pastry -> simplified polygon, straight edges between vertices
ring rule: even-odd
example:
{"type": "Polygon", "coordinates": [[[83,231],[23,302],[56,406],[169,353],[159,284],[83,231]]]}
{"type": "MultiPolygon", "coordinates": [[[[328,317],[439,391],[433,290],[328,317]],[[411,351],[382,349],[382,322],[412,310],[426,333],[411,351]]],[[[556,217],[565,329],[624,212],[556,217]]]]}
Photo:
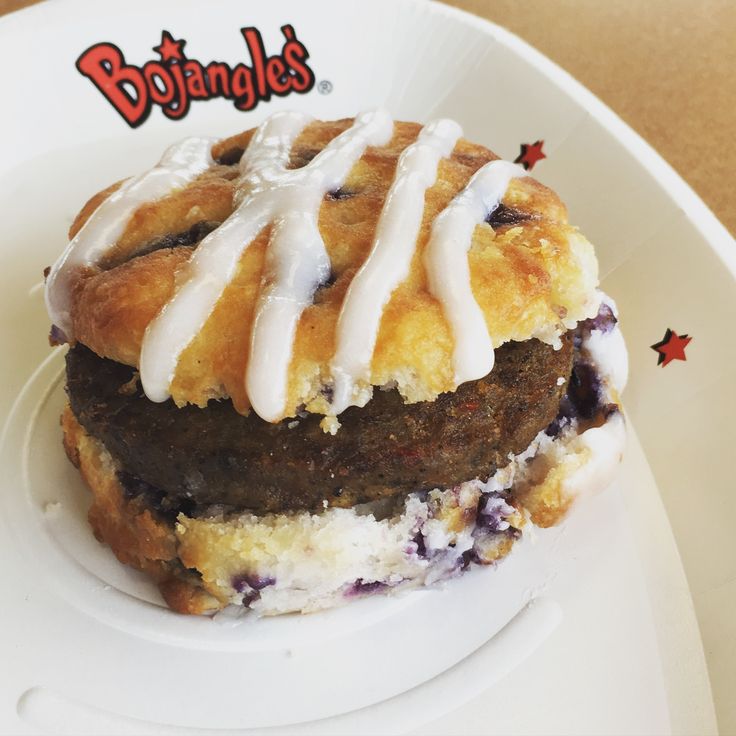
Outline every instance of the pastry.
{"type": "Polygon", "coordinates": [[[608,484],[622,451],[625,433],[619,397],[626,381],[626,354],[613,301],[599,291],[593,246],[568,222],[565,207],[553,192],[482,146],[465,141],[456,122],[402,123],[380,110],[333,122],[316,121],[301,113],[278,112],[254,129],[221,141],[193,137],[171,147],[154,169],[93,196],[73,223],[68,248],[48,273],[46,294],[54,342],[67,342],[67,405],[62,418],[65,449],[93,492],[90,522],[99,539],[109,544],[119,559],[152,575],[172,609],[201,614],[236,603],[265,615],[325,608],[360,596],[434,583],[476,564],[492,564],[508,553],[527,523],[550,526],[562,518],[577,495],[608,484]]]}

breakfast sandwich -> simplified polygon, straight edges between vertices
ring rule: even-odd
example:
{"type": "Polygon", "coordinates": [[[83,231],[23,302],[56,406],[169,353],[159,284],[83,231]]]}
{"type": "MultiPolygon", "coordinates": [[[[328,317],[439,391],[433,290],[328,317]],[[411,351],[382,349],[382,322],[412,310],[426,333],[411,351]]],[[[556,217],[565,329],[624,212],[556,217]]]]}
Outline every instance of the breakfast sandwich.
{"type": "Polygon", "coordinates": [[[502,559],[530,524],[545,527],[559,523],[577,497],[608,485],[623,451],[625,429],[620,400],[628,369],[614,301],[600,291],[593,246],[567,220],[566,208],[552,191],[486,148],[463,139],[459,124],[442,118],[423,125],[396,121],[379,109],[338,121],[317,121],[302,113],[276,112],[258,127],[223,140],[191,137],[169,148],[155,168],[98,193],[84,206],[71,227],[69,245],[47,274],[46,295],[53,343],[67,343],[63,446],[93,494],[89,518],[94,533],[124,562],[152,576],[171,609],[202,614],[236,604],[265,615],[315,611],[361,597],[424,586],[502,559]]]}

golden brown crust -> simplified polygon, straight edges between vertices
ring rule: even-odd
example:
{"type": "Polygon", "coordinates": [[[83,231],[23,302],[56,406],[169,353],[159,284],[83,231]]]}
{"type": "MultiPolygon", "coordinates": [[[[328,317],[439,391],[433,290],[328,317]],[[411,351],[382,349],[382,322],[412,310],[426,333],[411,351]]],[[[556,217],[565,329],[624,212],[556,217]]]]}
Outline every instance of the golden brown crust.
{"type": "Polygon", "coordinates": [[[198,584],[178,577],[170,577],[158,583],[159,589],[167,605],[176,612],[188,614],[209,614],[222,609],[227,605],[227,601],[220,601],[211,595],[198,584]]]}
{"type": "MultiPolygon", "coordinates": [[[[503,203],[530,217],[519,224],[494,230],[484,223],[476,228],[469,257],[472,287],[496,343],[535,337],[551,341],[565,320],[569,327],[588,314],[598,273],[591,245],[567,223],[565,208],[553,192],[529,177],[512,181],[503,203]]],[[[186,247],[152,252],[122,263],[158,237],[183,231],[200,221],[223,221],[232,210],[235,168],[217,164],[186,188],[140,207],[101,269],[80,274],[73,305],[74,337],[101,355],[137,366],[144,329],[174,292],[175,279],[192,251],[186,247]]],[[[343,188],[351,197],[323,200],[318,223],[337,278],[333,287],[322,289],[299,323],[289,377],[287,415],[304,403],[313,411],[327,410],[319,394],[320,383],[329,377],[329,363],[335,348],[335,328],[345,290],[369,251],[378,218],[401,151],[414,141],[421,127],[413,123],[396,123],[394,135],[387,147],[370,148],[352,170],[343,188]]],[[[434,218],[480,167],[497,156],[484,147],[460,139],[452,155],[440,163],[437,182],[426,193],[424,217],[409,277],[397,288],[384,312],[372,365],[371,383],[381,385],[396,379],[406,400],[430,400],[453,387],[451,364],[453,339],[438,302],[429,294],[421,256],[434,218]]],[[[211,398],[231,396],[238,411],[246,412],[250,406],[244,387],[250,330],[269,234],[266,229],[245,252],[237,275],[223,294],[202,331],[182,354],[171,391],[176,402],[203,405],[211,398]]],[[[333,138],[351,125],[351,120],[311,123],[294,143],[291,167],[304,165],[333,138]]],[[[252,130],[215,145],[214,156],[247,145],[252,130]]],[[[70,233],[74,233],[113,187],[96,196],[84,207],[70,233]]]]}
{"type": "Polygon", "coordinates": [[[573,496],[566,492],[564,485],[564,478],[559,478],[560,473],[551,472],[541,484],[527,488],[518,494],[518,501],[527,511],[532,522],[540,528],[546,528],[554,526],[561,522],[569,510],[574,500],[573,496]]]}

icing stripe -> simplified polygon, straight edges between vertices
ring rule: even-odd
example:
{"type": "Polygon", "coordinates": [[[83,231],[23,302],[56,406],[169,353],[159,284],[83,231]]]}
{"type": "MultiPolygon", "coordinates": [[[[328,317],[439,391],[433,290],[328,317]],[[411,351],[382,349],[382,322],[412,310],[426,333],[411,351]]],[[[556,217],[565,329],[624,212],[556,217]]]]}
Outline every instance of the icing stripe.
{"type": "Polygon", "coordinates": [[[372,248],[368,257],[350,284],[341,311],[337,328],[336,351],[330,367],[335,386],[331,410],[337,415],[349,406],[365,402],[370,395],[360,397],[357,381],[370,385],[370,367],[383,311],[394,290],[408,275],[424,211],[425,190],[434,184],[440,159],[449,156],[462,132],[460,126],[452,120],[442,119],[430,123],[420,131],[417,141],[403,151],[398,161],[396,173],[378,222],[372,248]]]}
{"type": "Polygon", "coordinates": [[[325,193],[340,186],[367,146],[387,144],[394,128],[390,116],[382,111],[359,114],[353,126],[332,140],[310,163],[300,169],[286,170],[290,149],[297,135],[312,118],[298,113],[277,113],[259,127],[241,161],[241,177],[235,212],[200,244],[189,263],[182,286],[145,331],[140,363],[141,379],[146,394],[154,401],[166,400],[180,354],[202,328],[222,292],[232,278],[243,252],[265,226],[274,224],[266,258],[264,282],[255,313],[245,385],[254,410],[268,422],[282,418],[285,408],[288,372],[296,326],[303,309],[311,303],[315,289],[330,276],[330,262],[317,226],[318,211],[325,193]]]}
{"type": "Polygon", "coordinates": [[[246,389],[254,410],[267,421],[276,421],[284,415],[286,401],[288,372],[298,320],[305,308],[311,303],[317,287],[329,279],[331,264],[318,228],[318,214],[324,194],[340,187],[368,145],[383,145],[391,138],[393,123],[387,112],[379,111],[358,115],[353,126],[334,139],[304,168],[282,174],[275,194],[279,198],[272,239],[266,261],[266,279],[272,283],[260,295],[253,327],[250,356],[246,373],[246,389]]]}
{"type": "Polygon", "coordinates": [[[167,400],[180,355],[204,325],[221,294],[234,275],[244,251],[270,221],[272,203],[264,183],[267,178],[276,176],[288,162],[291,146],[296,137],[313,118],[304,114],[284,112],[271,116],[258,128],[240,162],[241,180],[236,194],[237,208],[223,224],[203,239],[192,255],[182,276],[182,282],[175,294],[148,326],[143,339],[139,365],[142,386],[149,399],[158,402],[167,400]]]}
{"type": "Polygon", "coordinates": [[[50,270],[46,283],[45,296],[47,309],[53,323],[63,331],[69,339],[73,336],[73,326],[71,318],[71,286],[75,271],[98,263],[122,235],[133,214],[144,203],[164,197],[174,190],[185,186],[213,165],[210,150],[216,138],[188,138],[168,148],[158,164],[149,171],[128,180],[102,202],[71,241],[50,270]]]}
{"type": "Polygon", "coordinates": [[[424,254],[424,260],[430,291],[440,302],[455,339],[453,362],[455,385],[485,377],[493,369],[494,357],[492,341],[487,328],[484,315],[472,293],[468,255],[474,230],[497,207],[504,195],[512,178],[526,176],[526,172],[518,166],[505,161],[491,161],[477,171],[466,186],[438,216],[433,224],[430,239],[424,254]]]}

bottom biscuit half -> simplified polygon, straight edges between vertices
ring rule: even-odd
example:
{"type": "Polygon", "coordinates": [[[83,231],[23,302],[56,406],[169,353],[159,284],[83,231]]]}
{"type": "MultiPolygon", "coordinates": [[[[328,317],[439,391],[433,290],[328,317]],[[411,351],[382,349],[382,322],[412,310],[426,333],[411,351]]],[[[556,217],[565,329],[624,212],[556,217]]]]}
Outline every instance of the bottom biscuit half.
{"type": "Polygon", "coordinates": [[[118,477],[121,470],[100,442],[86,433],[67,406],[62,417],[65,450],[94,495],[88,518],[97,538],[109,545],[120,561],[145,572],[156,581],[167,604],[176,611],[193,614],[211,613],[232,604],[248,607],[260,615],[316,611],[373,593],[386,593],[434,583],[457,575],[473,564],[493,564],[509,553],[526,522],[548,527],[560,521],[579,492],[608,482],[620,457],[624,434],[623,417],[617,411],[603,423],[580,432],[569,426],[553,437],[541,431],[525,452],[515,456],[486,482],[470,480],[449,489],[409,494],[406,498],[346,508],[328,508],[320,513],[301,512],[261,515],[224,513],[215,506],[196,517],[163,515],[149,504],[145,494],[133,495],[118,477]]]}

